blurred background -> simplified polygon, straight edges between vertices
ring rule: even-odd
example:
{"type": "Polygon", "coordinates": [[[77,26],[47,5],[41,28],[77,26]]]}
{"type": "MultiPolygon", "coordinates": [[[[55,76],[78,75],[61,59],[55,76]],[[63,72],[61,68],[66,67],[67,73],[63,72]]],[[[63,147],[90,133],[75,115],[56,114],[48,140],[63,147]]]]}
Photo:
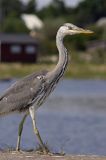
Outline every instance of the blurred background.
{"type": "Polygon", "coordinates": [[[13,76],[18,77],[30,73],[31,69],[33,71],[38,70],[40,62],[40,67],[44,67],[43,65],[45,64],[50,67],[57,62],[58,53],[57,49],[55,45],[55,38],[57,30],[60,26],[66,22],[70,22],[75,24],[81,27],[87,28],[93,30],[95,33],[91,36],[75,35],[77,36],[66,37],[65,44],[68,49],[70,54],[72,53],[71,64],[66,74],[67,77],[80,78],[105,78],[106,76],[105,71],[106,73],[106,56],[105,52],[106,48],[106,4],[105,0],[93,0],[92,2],[87,0],[75,0],[77,1],[69,0],[49,0],[42,2],[39,0],[11,0],[7,2],[6,0],[0,0],[0,28],[1,54],[0,58],[1,62],[26,62],[30,63],[37,62],[37,64],[30,64],[27,68],[27,65],[21,63],[5,65],[1,64],[1,77],[7,78],[13,76]]]}
{"type": "MultiPolygon", "coordinates": [[[[20,77],[22,77],[30,73],[44,69],[51,69],[56,65],[58,58],[58,53],[55,42],[56,33],[59,27],[66,22],[72,23],[81,27],[89,29],[94,31],[94,34],[89,36],[79,35],[70,36],[65,38],[64,42],[71,58],[70,59],[67,71],[63,80],[49,99],[38,112],[37,115],[38,128],[40,128],[44,141],[50,146],[51,150],[58,152],[63,151],[67,153],[78,154],[93,154],[106,155],[106,1],[104,0],[44,0],[43,1],[37,0],[0,0],[0,80],[0,92],[2,92],[20,77]]],[[[19,124],[21,115],[11,115],[4,118],[0,118],[0,148],[2,149],[10,147],[15,147],[17,135],[18,125],[19,124]],[[7,138],[12,135],[12,138],[7,138]]],[[[37,143],[32,130],[31,122],[28,118],[26,122],[22,139],[22,148],[25,149],[34,148],[37,143]]]]}

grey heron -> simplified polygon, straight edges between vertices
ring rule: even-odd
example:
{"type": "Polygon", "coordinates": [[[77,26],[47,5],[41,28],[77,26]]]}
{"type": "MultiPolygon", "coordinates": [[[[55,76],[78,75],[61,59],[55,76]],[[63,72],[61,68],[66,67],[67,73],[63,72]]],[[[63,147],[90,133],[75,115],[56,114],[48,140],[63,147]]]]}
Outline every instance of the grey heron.
{"type": "Polygon", "coordinates": [[[59,52],[59,59],[57,64],[52,71],[42,71],[38,73],[35,73],[31,74],[16,82],[0,96],[0,115],[4,115],[13,112],[24,112],[24,116],[22,120],[19,125],[18,136],[16,150],[19,151],[20,149],[20,144],[23,127],[23,125],[27,116],[29,115],[31,116],[34,132],[38,139],[38,140],[43,152],[46,154],[47,150],[42,140],[39,132],[36,125],[35,116],[35,112],[44,102],[49,95],[54,89],[59,81],[63,75],[66,69],[68,62],[68,55],[67,50],[64,46],[63,42],[63,38],[67,35],[71,35],[83,33],[81,34],[88,34],[92,33],[92,31],[83,29],[76,26],[70,23],[65,23],[65,24],[61,26],[58,30],[56,37],[56,42],[57,48],[59,52]]]}

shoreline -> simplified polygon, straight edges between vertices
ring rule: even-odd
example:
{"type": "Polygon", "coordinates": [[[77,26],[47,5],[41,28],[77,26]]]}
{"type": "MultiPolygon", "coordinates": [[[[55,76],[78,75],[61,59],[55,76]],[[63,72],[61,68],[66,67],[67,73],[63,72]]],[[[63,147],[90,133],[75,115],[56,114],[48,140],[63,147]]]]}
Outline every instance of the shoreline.
{"type": "Polygon", "coordinates": [[[41,155],[34,152],[14,152],[4,151],[0,151],[0,160],[8,160],[6,159],[11,160],[15,160],[13,159],[17,160],[21,160],[19,159],[24,160],[30,160],[28,159],[32,160],[36,160],[34,159],[39,160],[106,160],[106,156],[89,155],[63,155],[65,156],[57,155],[51,155],[53,156],[49,155],[41,155]]]}
{"type": "MultiPolygon", "coordinates": [[[[0,80],[5,79],[18,78],[24,77],[25,76],[34,72],[38,72],[42,70],[52,70],[55,66],[55,64],[46,64],[42,63],[30,64],[12,63],[1,63],[0,66],[0,80]]],[[[82,79],[106,79],[106,64],[97,64],[83,63],[79,64],[75,63],[70,63],[72,64],[69,64],[64,76],[65,78],[82,79]]]]}

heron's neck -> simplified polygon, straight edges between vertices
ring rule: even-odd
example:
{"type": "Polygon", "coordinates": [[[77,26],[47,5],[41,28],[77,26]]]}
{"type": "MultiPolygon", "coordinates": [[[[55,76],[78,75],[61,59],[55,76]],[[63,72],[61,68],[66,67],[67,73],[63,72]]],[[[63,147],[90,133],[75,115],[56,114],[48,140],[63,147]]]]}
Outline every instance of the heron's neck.
{"type": "Polygon", "coordinates": [[[67,50],[64,45],[63,42],[64,35],[63,37],[61,34],[57,33],[56,40],[57,50],[58,48],[59,54],[59,59],[57,64],[55,68],[55,69],[59,71],[59,70],[64,69],[66,68],[68,61],[68,57],[67,50]]]}
{"type": "Polygon", "coordinates": [[[58,79],[60,79],[64,73],[65,70],[68,63],[68,59],[67,50],[64,46],[63,41],[64,36],[58,32],[56,38],[56,42],[57,48],[59,52],[59,58],[58,62],[56,66],[53,70],[49,72],[48,77],[49,75],[49,79],[51,82],[54,78],[59,77],[58,79]]]}

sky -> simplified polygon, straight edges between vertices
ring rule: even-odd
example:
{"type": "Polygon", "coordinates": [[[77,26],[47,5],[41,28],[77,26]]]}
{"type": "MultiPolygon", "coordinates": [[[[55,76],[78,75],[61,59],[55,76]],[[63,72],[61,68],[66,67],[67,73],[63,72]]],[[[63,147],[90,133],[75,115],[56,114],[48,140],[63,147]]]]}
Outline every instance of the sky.
{"type": "MultiPolygon", "coordinates": [[[[43,7],[48,5],[52,0],[37,0],[37,5],[39,9],[43,7]]],[[[71,6],[74,7],[82,0],[64,0],[67,6],[71,6]]],[[[25,2],[25,3],[29,1],[30,0],[20,0],[24,2],[25,2]]]]}
{"type": "MultiPolygon", "coordinates": [[[[53,0],[46,0],[40,1],[42,0],[37,0],[38,8],[41,8],[45,6],[51,2],[53,0]]],[[[67,6],[72,6],[73,7],[77,5],[79,1],[80,2],[82,0],[64,0],[67,6]]]]}

